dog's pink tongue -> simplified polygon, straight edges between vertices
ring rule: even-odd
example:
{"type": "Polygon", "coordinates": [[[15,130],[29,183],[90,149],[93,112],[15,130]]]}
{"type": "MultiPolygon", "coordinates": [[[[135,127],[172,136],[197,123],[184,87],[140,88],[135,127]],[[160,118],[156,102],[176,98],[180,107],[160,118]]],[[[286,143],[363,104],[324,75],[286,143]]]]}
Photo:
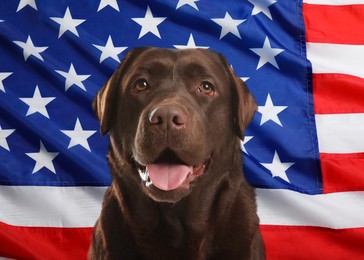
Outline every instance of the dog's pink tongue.
{"type": "Polygon", "coordinates": [[[193,166],[180,165],[160,163],[161,164],[151,164],[146,167],[149,173],[149,177],[152,181],[153,185],[162,190],[168,191],[173,190],[179,187],[186,179],[189,173],[193,171],[193,166]]]}

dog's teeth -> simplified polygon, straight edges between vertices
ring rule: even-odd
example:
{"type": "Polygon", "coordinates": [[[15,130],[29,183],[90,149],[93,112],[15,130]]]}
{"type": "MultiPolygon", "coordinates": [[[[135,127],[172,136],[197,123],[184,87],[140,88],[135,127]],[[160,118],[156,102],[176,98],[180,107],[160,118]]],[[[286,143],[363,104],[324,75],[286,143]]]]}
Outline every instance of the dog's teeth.
{"type": "Polygon", "coordinates": [[[153,184],[151,180],[146,182],[146,186],[148,187],[153,184]]]}
{"type": "Polygon", "coordinates": [[[148,179],[148,175],[147,171],[144,171],[140,169],[138,169],[139,174],[141,178],[143,181],[147,181],[148,179]]]}

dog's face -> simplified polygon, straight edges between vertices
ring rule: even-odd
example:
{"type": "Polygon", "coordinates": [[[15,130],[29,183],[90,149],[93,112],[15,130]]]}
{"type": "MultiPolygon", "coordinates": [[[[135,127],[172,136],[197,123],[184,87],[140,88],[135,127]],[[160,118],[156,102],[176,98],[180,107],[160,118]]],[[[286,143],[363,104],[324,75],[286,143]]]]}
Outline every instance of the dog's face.
{"type": "Polygon", "coordinates": [[[193,186],[198,184],[200,175],[207,175],[212,164],[217,160],[216,155],[223,154],[225,149],[235,149],[230,146],[237,137],[243,138],[243,131],[252,118],[257,106],[243,82],[232,71],[223,57],[213,51],[196,49],[192,50],[176,50],[152,48],[139,48],[128,53],[114,74],[99,92],[94,102],[94,108],[101,125],[101,133],[110,133],[111,148],[116,157],[131,164],[136,169],[131,173],[132,177],[140,182],[146,194],[157,201],[175,202],[189,194],[193,186]]]}

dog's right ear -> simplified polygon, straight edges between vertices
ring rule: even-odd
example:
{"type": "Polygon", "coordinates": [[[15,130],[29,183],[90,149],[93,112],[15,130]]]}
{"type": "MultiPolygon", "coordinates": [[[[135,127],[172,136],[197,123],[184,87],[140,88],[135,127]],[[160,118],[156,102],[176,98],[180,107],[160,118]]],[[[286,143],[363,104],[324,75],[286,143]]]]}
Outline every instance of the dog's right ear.
{"type": "Polygon", "coordinates": [[[93,108],[100,123],[100,129],[102,136],[108,133],[111,127],[113,110],[114,105],[116,97],[118,87],[121,82],[122,78],[126,71],[131,65],[132,61],[136,59],[134,58],[139,55],[146,50],[150,49],[149,47],[137,48],[127,53],[118,67],[108,81],[104,84],[95,97],[92,104],[93,108]]]}
{"type": "Polygon", "coordinates": [[[119,79],[119,67],[111,77],[102,87],[97,94],[92,103],[96,116],[100,123],[100,130],[102,135],[104,135],[109,131],[112,112],[113,102],[114,104],[114,98],[118,83],[119,79]]]}

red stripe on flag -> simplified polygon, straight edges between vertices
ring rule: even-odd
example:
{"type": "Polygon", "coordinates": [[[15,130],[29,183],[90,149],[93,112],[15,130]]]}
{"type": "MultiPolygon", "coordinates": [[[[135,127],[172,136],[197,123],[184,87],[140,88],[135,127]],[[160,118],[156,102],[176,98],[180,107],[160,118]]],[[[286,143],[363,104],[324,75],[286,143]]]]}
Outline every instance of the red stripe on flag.
{"type": "Polygon", "coordinates": [[[360,113],[364,112],[364,79],[358,77],[342,74],[313,74],[313,83],[315,106],[315,114],[329,114],[352,113],[360,113]]]}
{"type": "Polygon", "coordinates": [[[364,153],[348,154],[332,154],[320,153],[322,173],[323,183],[323,187],[324,193],[338,192],[347,191],[360,191],[364,190],[364,176],[363,172],[358,169],[364,169],[364,153]]]}
{"type": "Polygon", "coordinates": [[[93,228],[54,228],[32,227],[20,227],[8,225],[0,222],[0,256],[18,259],[38,259],[36,260],[57,259],[61,260],[64,259],[87,259],[87,253],[90,243],[93,228]]]}
{"type": "Polygon", "coordinates": [[[363,240],[364,234],[364,228],[344,229],[338,229],[340,230],[317,227],[283,226],[262,225],[261,229],[267,252],[270,252],[267,256],[267,260],[296,259],[294,260],[319,259],[329,259],[333,260],[338,259],[362,259],[364,254],[363,240]]]}
{"type": "Polygon", "coordinates": [[[309,42],[331,43],[342,44],[364,44],[364,5],[343,5],[335,6],[323,5],[303,4],[303,11],[306,28],[306,41],[309,42]]]}

